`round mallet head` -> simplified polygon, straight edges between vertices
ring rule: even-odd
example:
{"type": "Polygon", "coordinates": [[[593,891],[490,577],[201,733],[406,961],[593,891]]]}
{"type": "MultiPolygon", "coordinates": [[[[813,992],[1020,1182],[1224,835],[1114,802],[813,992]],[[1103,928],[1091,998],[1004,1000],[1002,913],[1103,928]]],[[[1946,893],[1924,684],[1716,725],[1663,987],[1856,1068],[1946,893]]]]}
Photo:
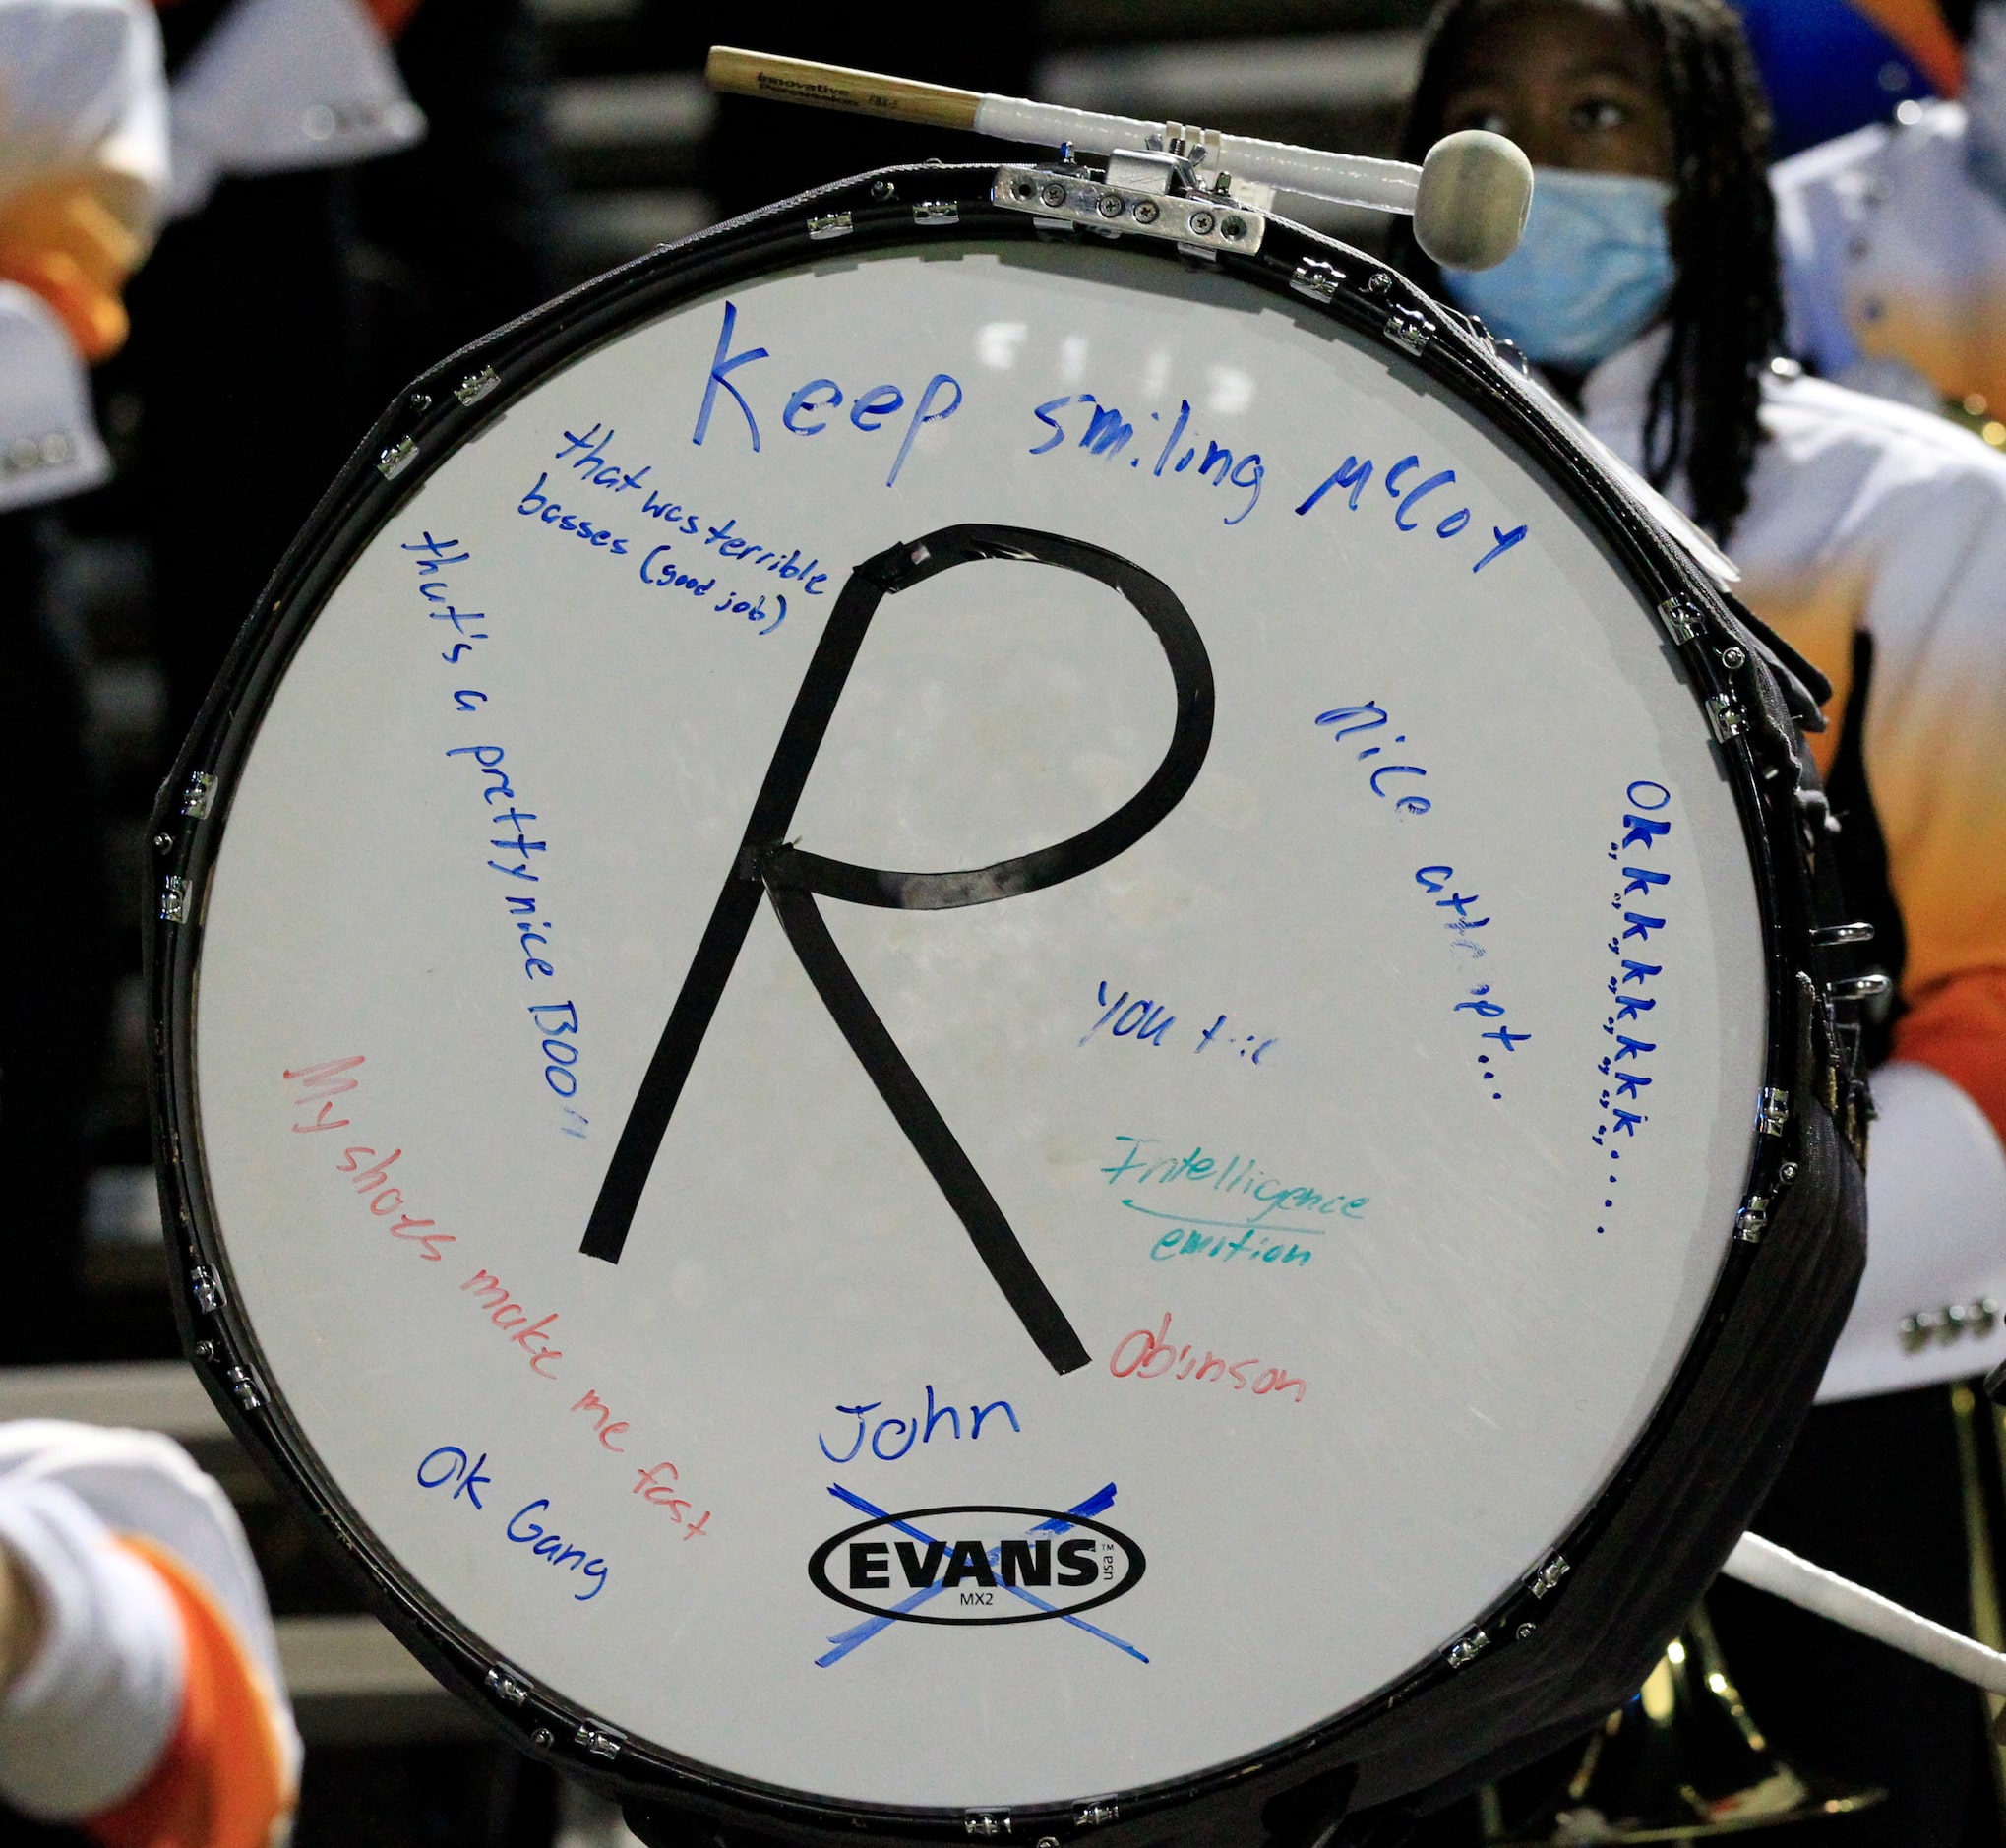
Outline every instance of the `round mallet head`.
{"type": "Polygon", "coordinates": [[[1516,249],[1526,225],[1534,185],[1533,169],[1526,155],[1513,142],[1492,132],[1471,129],[1450,134],[1431,146],[1423,163],[1414,212],[1415,236],[1422,250],[1441,267],[1470,271],[1487,270],[1502,262],[1516,249]]]}

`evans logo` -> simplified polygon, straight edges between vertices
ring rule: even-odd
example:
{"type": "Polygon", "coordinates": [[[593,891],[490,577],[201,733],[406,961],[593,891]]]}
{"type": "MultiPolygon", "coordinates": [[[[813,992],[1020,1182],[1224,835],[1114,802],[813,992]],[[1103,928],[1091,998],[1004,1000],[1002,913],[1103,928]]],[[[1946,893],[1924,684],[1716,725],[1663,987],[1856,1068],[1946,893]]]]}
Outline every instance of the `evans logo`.
{"type": "Polygon", "coordinates": [[[1146,1563],[1141,1547],[1112,1526],[1079,1513],[1025,1507],[981,1505],[925,1509],[881,1516],[842,1531],[821,1545],[808,1563],[810,1579],[825,1596],[877,1618],[926,1624],[1018,1624],[1069,1616],[1120,1598],[1141,1580],[1146,1563]]]}

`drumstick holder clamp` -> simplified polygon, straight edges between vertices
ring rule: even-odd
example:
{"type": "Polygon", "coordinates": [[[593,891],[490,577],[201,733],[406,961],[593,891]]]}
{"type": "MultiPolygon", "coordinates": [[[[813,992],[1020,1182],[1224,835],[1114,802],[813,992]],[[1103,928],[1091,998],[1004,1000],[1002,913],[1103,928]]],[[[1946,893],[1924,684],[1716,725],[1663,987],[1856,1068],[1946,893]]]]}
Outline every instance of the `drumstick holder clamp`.
{"type": "Polygon", "coordinates": [[[1110,237],[1135,235],[1168,240],[1201,261],[1215,261],[1220,250],[1252,255],[1263,243],[1273,189],[1242,182],[1236,199],[1232,175],[1218,171],[1208,181],[1197,171],[1208,151],[1202,144],[1192,151],[1180,125],[1166,124],[1165,146],[1142,152],[1115,151],[1101,172],[1064,158],[1053,165],[1004,165],[997,171],[991,194],[993,204],[1064,229],[1087,228],[1110,237]]]}

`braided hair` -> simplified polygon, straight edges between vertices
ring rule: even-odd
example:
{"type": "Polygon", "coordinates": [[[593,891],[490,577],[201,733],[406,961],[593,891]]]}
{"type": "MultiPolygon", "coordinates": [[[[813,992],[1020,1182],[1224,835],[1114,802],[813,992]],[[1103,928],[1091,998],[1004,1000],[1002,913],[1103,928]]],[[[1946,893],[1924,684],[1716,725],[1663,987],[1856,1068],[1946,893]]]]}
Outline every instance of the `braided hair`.
{"type": "MultiPolygon", "coordinates": [[[[1650,392],[1644,442],[1645,473],[1662,489],[1682,467],[1696,520],[1724,542],[1748,504],[1748,481],[1763,433],[1758,417],[1762,373],[1781,344],[1784,320],[1774,237],[1774,214],[1766,167],[1771,116],[1738,20],[1725,0],[1615,0],[1652,48],[1674,132],[1675,197],[1668,217],[1676,278],[1668,308],[1671,340],[1650,392]]],[[[1402,155],[1418,162],[1442,131],[1445,105],[1466,46],[1482,23],[1516,0],[1445,0],[1431,24],[1403,137],[1402,155]]],[[[1414,242],[1408,220],[1396,225],[1394,261],[1426,288],[1440,292],[1439,272],[1414,242]]]]}

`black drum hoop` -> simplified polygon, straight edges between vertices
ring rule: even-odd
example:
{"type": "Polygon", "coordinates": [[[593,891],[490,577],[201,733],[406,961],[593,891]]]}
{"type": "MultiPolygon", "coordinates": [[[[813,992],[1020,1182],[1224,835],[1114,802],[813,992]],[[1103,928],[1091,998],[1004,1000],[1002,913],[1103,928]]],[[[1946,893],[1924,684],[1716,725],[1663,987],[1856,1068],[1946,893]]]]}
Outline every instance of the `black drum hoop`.
{"type": "MultiPolygon", "coordinates": [[[[1733,790],[1761,912],[1769,1022],[1762,1082],[1795,1100],[1784,1133],[1759,1135],[1741,1197],[1747,1204],[1700,1323],[1660,1406],[1601,1496],[1554,1545],[1546,1570],[1476,1617],[1461,1642],[1350,1711],[1252,1756],[1181,1780],[1010,1815],[844,1803],[727,1774],[624,1735],[502,1660],[396,1566],[309,1448],[241,1311],[208,1187],[194,1068],[193,1002],[207,886],[249,747],[295,650],[351,561],[438,465],[553,372],[681,303],[726,284],[830,256],[810,225],[847,219],[842,255],[1082,237],[991,202],[996,166],[928,164],[860,175],[715,227],[616,269],[477,340],[425,372],[377,419],[265,586],[157,800],[151,830],[158,861],[146,911],[154,1134],[177,1321],[195,1369],[240,1442],[336,1549],[352,1579],[404,1644],[517,1748],[625,1796],[637,1820],[682,1813],[801,1842],[1118,1838],[1324,1838],[1348,1805],[1445,1792],[1583,1731],[1634,1688],[1739,1535],[1784,1458],[1849,1306],[1862,1254],[1852,1053],[1823,989],[1841,971],[1813,942],[1813,923],[1832,922],[1812,881],[1807,767],[1762,647],[1702,568],[1611,483],[1558,419],[1511,383],[1483,330],[1360,250],[1273,218],[1258,252],[1206,255],[1203,267],[1272,295],[1301,317],[1331,320],[1504,435],[1548,478],[1654,610],[1678,612],[1666,637],[1733,790]],[[1707,1515],[1642,1571],[1616,1559],[1611,1530],[1636,1548],[1637,1502],[1670,1519],[1696,1465],[1673,1436],[1683,1414],[1732,1380],[1754,1408],[1713,1478],[1688,1491],[1707,1515]],[[1600,1623],[1571,1705],[1537,1666],[1498,1671],[1572,1608],[1600,1611],[1599,1598],[1625,1604],[1625,1624],[1600,1623]]],[[[1163,240],[1125,235],[1123,250],[1168,264],[1199,262],[1163,240]]]]}

